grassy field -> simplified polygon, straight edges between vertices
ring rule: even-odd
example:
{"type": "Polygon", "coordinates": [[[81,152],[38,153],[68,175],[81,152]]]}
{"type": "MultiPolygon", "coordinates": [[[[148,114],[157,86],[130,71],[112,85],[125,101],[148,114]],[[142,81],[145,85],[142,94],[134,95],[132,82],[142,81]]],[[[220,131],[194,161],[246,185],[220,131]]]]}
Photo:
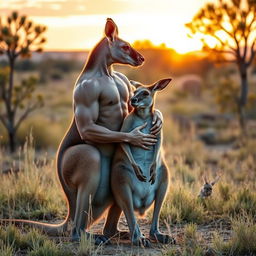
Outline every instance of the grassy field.
{"type": "MultiPolygon", "coordinates": [[[[187,137],[185,141],[181,135],[175,137],[165,142],[166,159],[170,170],[171,177],[169,191],[164,205],[161,212],[161,229],[175,237],[177,241],[177,246],[171,246],[160,247],[154,244],[149,253],[169,255],[203,255],[210,250],[215,255],[256,255],[256,226],[255,222],[256,210],[256,190],[255,185],[256,167],[256,139],[251,139],[238,143],[221,154],[212,149],[206,148],[200,141],[187,137]],[[198,198],[199,190],[204,183],[203,176],[212,181],[217,174],[221,174],[220,180],[214,187],[212,196],[206,199],[198,198]]],[[[14,160],[9,159],[15,167],[15,161],[19,163],[19,171],[1,175],[0,186],[0,208],[1,218],[21,218],[46,221],[53,223],[63,220],[66,214],[66,204],[59,184],[56,177],[54,159],[50,157],[36,153],[31,139],[26,143],[14,160]]],[[[98,254],[107,255],[110,249],[118,248],[123,255],[134,255],[133,249],[121,241],[114,242],[117,246],[98,248],[92,247],[88,241],[84,241],[80,245],[68,243],[68,237],[60,238],[48,238],[37,231],[15,228],[11,226],[5,227],[1,226],[0,235],[1,255],[12,255],[21,251],[33,255],[89,255],[98,254]],[[130,254],[126,254],[128,249],[130,254]]],[[[140,224],[144,233],[148,232],[152,212],[150,210],[144,219],[140,220],[140,224]]],[[[1,150],[0,166],[6,158],[6,152],[1,150]]],[[[94,232],[100,232],[103,222],[94,228],[94,232]]],[[[136,253],[148,255],[148,249],[141,250],[136,253]]],[[[121,226],[127,229],[124,218],[122,218],[121,226]]],[[[165,127],[165,133],[169,133],[170,129],[165,127]]],[[[171,124],[171,130],[175,130],[175,125],[171,124]]]]}
{"type": "MultiPolygon", "coordinates": [[[[112,245],[95,247],[90,240],[83,237],[80,244],[70,243],[67,233],[62,237],[48,237],[35,230],[29,230],[24,227],[0,226],[0,255],[164,255],[168,256],[177,255],[256,255],[256,133],[254,120],[248,121],[248,137],[242,136],[233,114],[230,119],[210,121],[198,119],[198,115],[207,114],[219,115],[216,104],[209,90],[203,88],[201,97],[188,96],[174,88],[182,77],[177,75],[173,77],[173,85],[157,96],[157,106],[164,114],[164,145],[166,161],[169,167],[170,175],[170,186],[164,205],[161,211],[160,226],[162,231],[169,233],[177,239],[177,245],[160,246],[154,243],[150,249],[131,247],[128,241],[113,240],[112,245]],[[202,199],[198,197],[200,190],[204,183],[204,177],[211,181],[219,175],[220,179],[213,189],[212,197],[202,199]],[[210,143],[203,142],[205,137],[210,137],[210,143]]],[[[39,90],[43,93],[47,103],[44,108],[34,113],[21,127],[18,136],[21,146],[16,154],[10,155],[5,147],[6,136],[1,127],[0,171],[0,218],[20,218],[37,220],[55,223],[62,221],[65,217],[67,212],[66,202],[57,179],[55,168],[55,157],[56,149],[71,120],[72,112],[72,90],[74,82],[79,72],[75,71],[63,75],[61,80],[50,80],[45,84],[39,85],[39,90]]],[[[152,212],[150,209],[146,216],[139,220],[140,225],[144,233],[148,235],[152,212]]],[[[103,220],[91,229],[95,232],[101,232],[103,225],[103,220]]],[[[121,229],[127,229],[126,221],[122,216],[120,223],[121,229]]],[[[19,73],[18,77],[29,75],[28,73],[19,73]]],[[[167,71],[160,74],[164,77],[168,76],[167,71]]],[[[138,71],[130,70],[130,75],[138,71]]],[[[149,79],[155,79],[152,74],[149,79]]]]}

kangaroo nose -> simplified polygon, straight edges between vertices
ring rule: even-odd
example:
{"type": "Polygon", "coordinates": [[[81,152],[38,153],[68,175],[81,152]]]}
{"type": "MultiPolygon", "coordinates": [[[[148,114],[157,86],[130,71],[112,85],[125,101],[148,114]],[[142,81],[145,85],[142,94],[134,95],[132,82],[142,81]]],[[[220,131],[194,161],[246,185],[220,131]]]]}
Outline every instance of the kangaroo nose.
{"type": "Polygon", "coordinates": [[[138,58],[139,61],[144,62],[145,59],[144,58],[142,55],[139,55],[138,58]]]}
{"type": "Polygon", "coordinates": [[[136,98],[132,98],[131,101],[132,104],[134,104],[138,102],[138,99],[136,98]]]}

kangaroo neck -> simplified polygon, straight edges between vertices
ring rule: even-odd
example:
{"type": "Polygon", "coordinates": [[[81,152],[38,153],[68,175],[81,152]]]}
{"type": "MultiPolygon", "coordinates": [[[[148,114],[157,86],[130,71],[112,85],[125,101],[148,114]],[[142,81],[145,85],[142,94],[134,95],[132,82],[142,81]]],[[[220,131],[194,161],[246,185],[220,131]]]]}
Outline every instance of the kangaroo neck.
{"type": "Polygon", "coordinates": [[[112,74],[112,67],[113,61],[110,55],[108,40],[104,37],[94,48],[90,53],[87,61],[83,70],[83,73],[89,74],[92,76],[100,76],[104,75],[111,76],[112,74]]]}
{"type": "Polygon", "coordinates": [[[148,107],[146,108],[141,108],[135,109],[135,111],[136,115],[140,117],[140,118],[144,120],[148,118],[148,117],[152,115],[153,111],[153,107],[148,107]]]}

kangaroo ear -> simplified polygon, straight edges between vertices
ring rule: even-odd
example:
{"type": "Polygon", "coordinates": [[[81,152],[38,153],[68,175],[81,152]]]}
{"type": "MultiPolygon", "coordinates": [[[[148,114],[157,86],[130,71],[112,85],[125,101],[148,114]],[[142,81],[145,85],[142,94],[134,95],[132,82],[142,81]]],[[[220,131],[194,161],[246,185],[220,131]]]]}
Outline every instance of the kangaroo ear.
{"type": "Polygon", "coordinates": [[[134,86],[136,88],[144,86],[139,82],[132,80],[130,80],[130,84],[134,86]]]}
{"type": "Polygon", "coordinates": [[[150,89],[150,90],[154,92],[157,91],[163,90],[170,82],[172,79],[170,78],[166,78],[168,79],[164,79],[160,80],[148,88],[150,89]]]}
{"type": "Polygon", "coordinates": [[[105,35],[109,40],[113,42],[117,36],[118,34],[118,30],[117,26],[114,21],[110,18],[107,18],[106,24],[105,27],[105,35]]]}

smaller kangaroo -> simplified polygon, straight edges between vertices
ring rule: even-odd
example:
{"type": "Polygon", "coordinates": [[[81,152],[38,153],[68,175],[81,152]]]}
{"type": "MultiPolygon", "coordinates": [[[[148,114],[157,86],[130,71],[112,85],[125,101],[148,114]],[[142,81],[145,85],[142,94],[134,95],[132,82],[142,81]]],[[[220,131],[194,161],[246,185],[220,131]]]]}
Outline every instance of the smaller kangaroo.
{"type": "Polygon", "coordinates": [[[208,180],[205,176],[204,179],[205,183],[202,187],[198,196],[199,197],[203,199],[208,197],[212,195],[213,190],[213,186],[218,182],[221,176],[219,175],[213,180],[215,181],[209,182],[208,180]]]}
{"type": "MultiPolygon", "coordinates": [[[[141,232],[135,218],[134,211],[138,211],[142,216],[148,208],[154,203],[153,219],[150,231],[150,239],[163,243],[176,242],[172,238],[159,232],[159,216],[161,207],[165,197],[166,192],[168,188],[168,169],[164,161],[161,144],[162,144],[162,134],[157,134],[157,142],[154,146],[144,147],[144,149],[125,143],[121,143],[118,147],[115,154],[113,162],[113,166],[111,174],[111,185],[113,193],[117,203],[124,213],[128,223],[132,244],[137,245],[150,246],[150,242],[141,232]]],[[[163,79],[148,87],[132,81],[130,82],[137,87],[130,101],[134,109],[125,119],[122,126],[121,131],[128,132],[139,126],[143,126],[142,132],[149,135],[152,124],[154,109],[154,97],[156,92],[164,89],[172,79],[163,79]]]]}

